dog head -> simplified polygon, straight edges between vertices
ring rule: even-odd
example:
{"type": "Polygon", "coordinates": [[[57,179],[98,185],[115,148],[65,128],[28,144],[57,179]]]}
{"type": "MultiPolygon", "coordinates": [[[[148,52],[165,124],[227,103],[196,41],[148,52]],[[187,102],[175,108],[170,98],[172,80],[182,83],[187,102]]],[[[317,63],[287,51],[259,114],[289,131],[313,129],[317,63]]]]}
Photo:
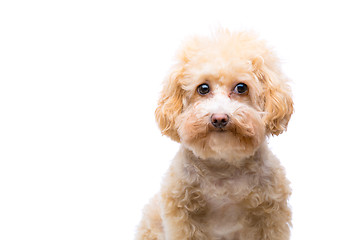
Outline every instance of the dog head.
{"type": "Polygon", "coordinates": [[[195,37],[184,43],[177,56],[177,62],[165,82],[155,114],[157,121],[162,133],[193,151],[195,155],[201,158],[207,158],[233,160],[252,155],[268,135],[278,135],[285,130],[293,111],[293,104],[287,79],[281,72],[278,59],[266,45],[263,41],[259,40],[256,35],[247,32],[231,33],[225,30],[221,30],[211,38],[203,38],[195,37]]]}

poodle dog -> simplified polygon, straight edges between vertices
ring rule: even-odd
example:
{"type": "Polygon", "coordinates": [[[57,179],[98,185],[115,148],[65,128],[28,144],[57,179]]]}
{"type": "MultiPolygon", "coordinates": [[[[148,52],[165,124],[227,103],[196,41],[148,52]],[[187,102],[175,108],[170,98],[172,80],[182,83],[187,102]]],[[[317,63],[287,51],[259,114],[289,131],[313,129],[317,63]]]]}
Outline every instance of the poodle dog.
{"type": "Polygon", "coordinates": [[[164,179],[160,193],[155,196],[145,208],[143,218],[138,228],[136,238],[140,240],[239,240],[282,240],[289,239],[291,223],[291,213],[288,203],[291,190],[283,168],[267,146],[266,139],[271,135],[278,135],[285,131],[289,120],[293,112],[293,103],[287,77],[281,72],[278,59],[264,41],[260,40],[257,35],[250,32],[242,32],[232,33],[227,30],[220,30],[210,37],[193,37],[184,43],[177,56],[177,61],[164,85],[155,115],[158,124],[163,134],[180,143],[180,147],[164,179]]]}

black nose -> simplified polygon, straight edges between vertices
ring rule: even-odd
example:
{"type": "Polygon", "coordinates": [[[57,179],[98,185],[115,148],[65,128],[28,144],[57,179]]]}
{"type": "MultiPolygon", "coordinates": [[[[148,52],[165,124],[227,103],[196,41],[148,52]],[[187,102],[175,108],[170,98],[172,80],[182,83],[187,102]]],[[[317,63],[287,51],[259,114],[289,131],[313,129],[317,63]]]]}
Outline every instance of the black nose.
{"type": "Polygon", "coordinates": [[[211,117],[211,122],[214,127],[218,128],[222,128],[226,126],[228,124],[229,120],[229,116],[226,114],[213,114],[211,117]]]}

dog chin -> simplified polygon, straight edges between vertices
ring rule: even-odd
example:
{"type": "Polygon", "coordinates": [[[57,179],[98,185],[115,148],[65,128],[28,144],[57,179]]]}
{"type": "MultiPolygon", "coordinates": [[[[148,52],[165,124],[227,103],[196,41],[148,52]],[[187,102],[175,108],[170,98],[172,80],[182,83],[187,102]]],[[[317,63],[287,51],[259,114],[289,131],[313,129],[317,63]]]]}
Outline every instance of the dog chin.
{"type": "Polygon", "coordinates": [[[254,144],[254,140],[248,138],[236,136],[233,132],[224,130],[215,130],[213,131],[209,131],[207,135],[203,138],[188,144],[183,142],[184,146],[193,152],[196,157],[203,159],[207,159],[222,160],[231,163],[233,163],[249,157],[253,155],[261,143],[254,144]]]}

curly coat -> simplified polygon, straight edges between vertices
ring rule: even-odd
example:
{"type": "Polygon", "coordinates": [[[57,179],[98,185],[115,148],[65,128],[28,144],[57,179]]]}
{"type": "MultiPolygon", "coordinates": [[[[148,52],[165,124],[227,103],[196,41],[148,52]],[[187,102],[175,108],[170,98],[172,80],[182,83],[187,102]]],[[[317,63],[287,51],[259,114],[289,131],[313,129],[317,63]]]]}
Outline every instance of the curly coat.
{"type": "Polygon", "coordinates": [[[177,57],[177,62],[164,85],[156,112],[156,119],[163,134],[180,143],[181,147],[174,159],[164,180],[161,190],[144,209],[144,215],[137,232],[136,239],[147,240],[164,240],[207,239],[218,240],[275,239],[282,240],[289,239],[291,222],[291,212],[287,202],[291,192],[283,169],[278,160],[267,147],[266,137],[279,134],[286,130],[288,122],[293,112],[293,103],[287,78],[282,74],[277,57],[273,53],[255,34],[247,32],[231,33],[226,30],[220,30],[215,36],[208,38],[195,37],[185,42],[177,57]],[[214,132],[207,119],[217,110],[227,111],[231,119],[226,133],[214,132]],[[249,93],[241,96],[229,90],[240,80],[249,86],[249,93]],[[201,96],[196,93],[196,87],[205,82],[214,90],[207,96],[201,96]]]}

